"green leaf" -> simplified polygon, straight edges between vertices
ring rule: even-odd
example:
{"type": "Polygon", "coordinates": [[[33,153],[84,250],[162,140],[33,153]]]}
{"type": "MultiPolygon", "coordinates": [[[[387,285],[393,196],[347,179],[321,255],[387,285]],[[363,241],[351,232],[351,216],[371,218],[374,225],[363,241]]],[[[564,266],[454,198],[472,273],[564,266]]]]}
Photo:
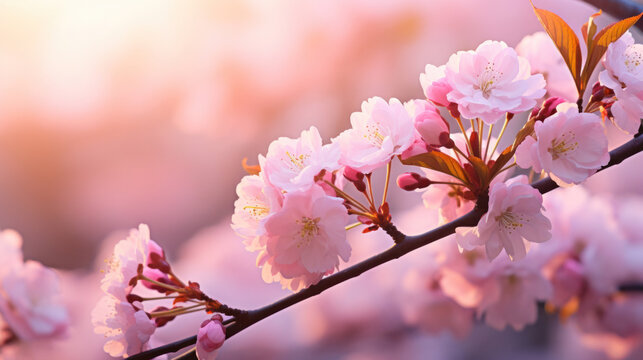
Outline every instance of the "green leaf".
{"type": "Polygon", "coordinates": [[[405,160],[400,159],[401,162],[406,165],[411,165],[423,167],[444,173],[452,176],[467,184],[469,183],[468,179],[460,163],[455,159],[439,151],[431,151],[426,153],[413,156],[405,160]]]}
{"type": "Polygon", "coordinates": [[[557,15],[549,11],[537,8],[532,4],[534,11],[540,22],[560,52],[571,73],[580,95],[581,84],[580,80],[582,56],[578,39],[569,25],[561,18],[557,15]]]}
{"type": "Polygon", "coordinates": [[[608,45],[617,40],[631,27],[639,20],[643,13],[620,21],[606,27],[599,32],[593,39],[588,46],[588,54],[584,68],[581,77],[581,86],[579,89],[579,93],[581,97],[594,70],[603,56],[607,49],[608,45]]]}

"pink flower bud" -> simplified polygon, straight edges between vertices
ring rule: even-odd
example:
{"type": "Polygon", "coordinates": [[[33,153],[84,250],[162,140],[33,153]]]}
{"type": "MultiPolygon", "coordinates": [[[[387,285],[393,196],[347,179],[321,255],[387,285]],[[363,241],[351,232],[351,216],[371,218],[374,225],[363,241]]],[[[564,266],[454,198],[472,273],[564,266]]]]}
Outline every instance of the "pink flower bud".
{"type": "Polygon", "coordinates": [[[557,112],[556,107],[560,104],[566,102],[563,98],[557,97],[551,97],[546,100],[541,106],[540,108],[534,108],[531,113],[530,118],[532,118],[536,121],[542,121],[547,118],[551,116],[557,112]]]}
{"type": "Polygon", "coordinates": [[[413,191],[413,190],[427,187],[432,183],[429,179],[422,176],[416,173],[411,172],[407,172],[399,175],[397,179],[397,185],[402,189],[408,191],[413,191]]]}
{"type": "MultiPolygon", "coordinates": [[[[174,284],[172,282],[166,274],[159,270],[155,269],[145,268],[142,274],[146,277],[161,283],[172,285],[174,284]]],[[[142,284],[146,287],[150,289],[158,291],[162,293],[167,292],[167,289],[161,286],[149,282],[142,279],[142,284]]]]}
{"type": "Polygon", "coordinates": [[[426,143],[433,145],[440,145],[440,135],[445,132],[449,133],[450,129],[448,123],[442,117],[436,108],[427,103],[427,106],[424,111],[420,113],[416,116],[414,125],[416,129],[426,143]]]}
{"type": "Polygon", "coordinates": [[[439,136],[439,144],[444,147],[450,149],[451,149],[456,146],[455,145],[454,141],[450,138],[450,133],[448,132],[441,132],[439,136]]]}
{"type": "Polygon", "coordinates": [[[352,182],[358,191],[363,192],[366,190],[366,185],[363,180],[365,174],[349,166],[345,166],[343,170],[343,174],[346,179],[352,182]]]}
{"type": "Polygon", "coordinates": [[[165,255],[163,250],[157,243],[152,240],[148,241],[148,256],[146,261],[146,265],[150,268],[154,269],[158,269],[164,273],[168,273],[171,271],[171,267],[165,258],[165,255]]]}
{"type": "Polygon", "coordinates": [[[216,350],[222,346],[226,337],[225,332],[225,328],[222,323],[223,318],[218,314],[214,314],[211,319],[207,320],[202,323],[197,335],[197,341],[196,346],[197,356],[199,360],[212,360],[216,358],[216,350]]]}
{"type": "MultiPolygon", "coordinates": [[[[165,325],[169,322],[173,320],[176,316],[161,316],[163,317],[158,317],[154,318],[155,323],[157,327],[161,327],[165,325]]],[[[151,311],[154,312],[162,312],[171,310],[164,306],[158,306],[151,311]]],[[[175,309],[178,307],[174,307],[171,309],[175,309]]]]}

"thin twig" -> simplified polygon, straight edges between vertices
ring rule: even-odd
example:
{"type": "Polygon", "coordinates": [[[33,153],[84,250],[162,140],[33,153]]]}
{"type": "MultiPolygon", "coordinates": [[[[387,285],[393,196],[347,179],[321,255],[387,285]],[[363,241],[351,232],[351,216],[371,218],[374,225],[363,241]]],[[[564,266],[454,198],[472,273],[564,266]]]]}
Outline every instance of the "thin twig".
{"type": "Polygon", "coordinates": [[[390,181],[391,171],[391,159],[387,164],[386,173],[386,177],[385,184],[383,192],[382,205],[386,202],[387,198],[388,189],[390,181]]]}

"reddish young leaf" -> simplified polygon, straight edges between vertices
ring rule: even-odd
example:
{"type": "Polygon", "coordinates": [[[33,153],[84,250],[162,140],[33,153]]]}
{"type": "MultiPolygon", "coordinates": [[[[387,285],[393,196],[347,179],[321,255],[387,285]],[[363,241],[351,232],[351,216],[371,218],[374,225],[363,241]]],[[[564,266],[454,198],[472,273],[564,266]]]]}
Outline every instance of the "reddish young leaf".
{"type": "Polygon", "coordinates": [[[580,81],[582,57],[580,48],[579,41],[572,29],[564,20],[557,15],[549,11],[536,8],[532,2],[532,6],[539,20],[550,37],[553,41],[560,52],[570,71],[580,94],[580,81]]]}
{"type": "Polygon", "coordinates": [[[617,40],[631,27],[639,20],[643,13],[620,21],[606,27],[599,32],[591,42],[591,47],[588,48],[588,54],[581,78],[581,86],[579,89],[579,93],[581,97],[594,70],[603,56],[607,49],[608,45],[617,40]]]}
{"type": "Polygon", "coordinates": [[[418,166],[434,170],[448,174],[462,181],[466,184],[468,183],[468,178],[458,161],[451,157],[439,151],[431,151],[426,153],[413,156],[405,160],[400,159],[401,162],[406,165],[411,165],[418,166]]]}
{"type": "Polygon", "coordinates": [[[468,159],[471,161],[474,170],[480,183],[480,187],[483,189],[489,185],[489,169],[483,160],[475,156],[473,156],[468,159]]]}
{"type": "Polygon", "coordinates": [[[512,149],[512,146],[508,146],[497,158],[491,167],[490,172],[490,177],[494,177],[504,166],[513,156],[515,152],[516,151],[512,149]]]}
{"type": "Polygon", "coordinates": [[[602,14],[602,10],[600,8],[598,12],[590,16],[589,20],[584,24],[583,24],[581,28],[581,32],[583,36],[588,49],[591,47],[591,42],[593,41],[595,33],[597,28],[595,22],[594,24],[594,19],[602,14]]]}

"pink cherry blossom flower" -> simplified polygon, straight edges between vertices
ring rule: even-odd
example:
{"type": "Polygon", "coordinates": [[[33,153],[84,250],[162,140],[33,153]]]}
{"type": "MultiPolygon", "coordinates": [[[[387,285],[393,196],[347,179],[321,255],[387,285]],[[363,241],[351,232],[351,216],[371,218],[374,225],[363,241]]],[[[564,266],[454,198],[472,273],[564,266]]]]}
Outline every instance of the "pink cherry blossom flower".
{"type": "Polygon", "coordinates": [[[264,181],[264,177],[259,175],[249,175],[242,178],[241,182],[237,186],[236,191],[239,198],[234,202],[235,210],[232,219],[232,227],[237,234],[245,239],[244,243],[249,251],[254,251],[260,249],[263,245],[259,244],[265,231],[264,224],[269,215],[277,211],[281,206],[283,199],[283,195],[274,187],[264,181]]]}
{"type": "Polygon", "coordinates": [[[262,170],[269,182],[278,188],[285,191],[306,190],[315,183],[315,177],[323,170],[335,171],[340,167],[338,163],[340,156],[339,147],[335,144],[322,145],[322,140],[317,128],[313,126],[308,130],[302,132],[299,138],[295,139],[281,137],[271,143],[265,158],[261,165],[262,170]]]}
{"type": "Polygon", "coordinates": [[[3,276],[0,288],[0,314],[8,324],[12,332],[22,340],[32,340],[61,335],[65,333],[69,325],[69,317],[66,307],[61,303],[60,292],[57,275],[50,269],[35,261],[27,261],[23,266],[15,267],[3,276]]]}
{"type": "Polygon", "coordinates": [[[324,275],[332,272],[339,264],[339,258],[348,261],[351,249],[346,240],[345,226],[348,220],[348,215],[342,199],[328,196],[324,192],[320,187],[315,185],[307,191],[290,192],[285,195],[283,208],[269,218],[265,223],[266,233],[266,247],[265,252],[260,253],[257,263],[264,267],[263,277],[271,281],[281,281],[283,286],[295,291],[318,281],[324,275]]]}
{"type": "Polygon", "coordinates": [[[405,106],[411,117],[414,121],[415,129],[420,136],[428,145],[441,146],[441,136],[444,132],[448,137],[450,130],[449,125],[436,108],[429,102],[422,100],[413,100],[405,103],[405,106]]]}
{"type": "Polygon", "coordinates": [[[463,248],[469,249],[475,246],[484,245],[488,258],[495,259],[503,248],[512,260],[522,259],[526,254],[525,240],[538,243],[544,242],[550,238],[551,223],[542,213],[542,195],[527,183],[527,179],[524,175],[510,180],[506,183],[498,182],[492,185],[490,189],[489,207],[488,211],[479,221],[477,227],[471,228],[456,228],[456,239],[463,248]]]}
{"type": "Polygon", "coordinates": [[[534,107],[538,99],[542,98],[546,92],[545,88],[545,82],[541,74],[531,75],[529,62],[516,54],[515,50],[507,46],[504,42],[490,41],[484,41],[475,51],[459,52],[451,56],[446,65],[446,79],[453,90],[447,94],[447,100],[458,104],[458,109],[462,116],[469,119],[481,118],[486,124],[493,124],[507,112],[514,113],[525,111],[534,107]]]}
{"type": "Polygon", "coordinates": [[[535,137],[527,137],[519,146],[516,152],[516,161],[519,166],[525,168],[533,167],[534,171],[539,172],[543,170],[550,173],[551,177],[561,186],[580,183],[593,174],[602,166],[609,162],[609,155],[607,145],[607,138],[600,117],[594,114],[584,113],[579,113],[576,105],[571,103],[564,103],[557,106],[557,113],[541,122],[536,122],[534,129],[535,137]]]}
{"type": "Polygon", "coordinates": [[[110,295],[105,295],[99,301],[97,305],[92,312],[92,321],[95,333],[104,335],[107,340],[103,348],[105,352],[114,357],[126,357],[148,349],[150,337],[156,329],[156,325],[154,320],[149,318],[147,314],[142,309],[142,304],[135,302],[133,304],[126,301],[117,299],[110,295]]]}
{"type": "Polygon", "coordinates": [[[614,90],[621,87],[621,83],[626,86],[639,85],[643,80],[643,45],[634,43],[633,35],[629,31],[616,41],[610,44],[603,59],[603,64],[606,69],[600,75],[600,80],[602,84],[614,90]]]}
{"type": "Polygon", "coordinates": [[[533,34],[525,36],[516,47],[516,53],[529,61],[532,73],[542,73],[546,81],[546,89],[549,96],[561,97],[571,102],[575,102],[578,97],[578,93],[575,86],[574,81],[563,59],[555,45],[549,36],[544,32],[540,31],[533,34]]]}
{"type": "Polygon", "coordinates": [[[445,74],[445,64],[439,67],[429,64],[427,64],[425,68],[425,72],[420,75],[420,83],[428,100],[439,106],[448,106],[450,102],[447,99],[447,94],[452,90],[451,86],[447,80],[445,74]]]}
{"type": "Polygon", "coordinates": [[[66,308],[61,302],[58,278],[54,271],[35,261],[28,261],[23,264],[22,245],[22,238],[18,233],[12,230],[5,230],[0,233],[0,317],[8,328],[10,333],[22,340],[28,341],[58,336],[66,333],[70,321],[66,308]]]}
{"type": "Polygon", "coordinates": [[[615,100],[610,107],[611,115],[612,113],[611,119],[616,126],[623,131],[632,134],[636,134],[638,131],[641,124],[641,118],[643,118],[643,82],[639,82],[639,83],[631,85],[625,88],[618,87],[614,89],[615,95],[615,100]]]}
{"type": "Polygon", "coordinates": [[[129,283],[130,280],[137,275],[137,269],[139,264],[145,264],[150,250],[160,247],[150,238],[149,226],[141,223],[137,229],[132,229],[129,235],[126,239],[119,241],[115,246],[113,254],[108,263],[109,267],[101,283],[101,288],[104,292],[124,301],[126,297],[131,291],[132,287],[129,283]]]}
{"type": "Polygon", "coordinates": [[[226,337],[225,332],[225,328],[222,323],[223,319],[220,314],[216,314],[212,316],[212,318],[207,320],[202,323],[198,332],[197,337],[196,350],[197,358],[200,360],[214,360],[217,355],[217,351],[223,344],[226,337]]]}
{"type": "Polygon", "coordinates": [[[465,308],[444,292],[441,285],[442,267],[445,262],[449,262],[451,257],[461,257],[452,241],[445,241],[435,245],[425,263],[427,267],[422,270],[413,269],[406,274],[402,282],[403,300],[402,312],[406,323],[416,324],[429,333],[436,334],[446,330],[461,338],[469,334],[473,326],[474,318],[474,310],[470,308],[465,308]]]}
{"type": "Polygon", "coordinates": [[[551,294],[551,286],[541,273],[538,262],[525,260],[518,262],[509,261],[507,257],[499,257],[490,262],[480,248],[475,248],[469,251],[465,249],[461,255],[454,245],[452,250],[445,255],[451,260],[445,262],[441,269],[440,285],[446,295],[450,297],[461,306],[475,311],[479,317],[485,314],[485,322],[490,326],[499,330],[509,325],[518,330],[522,329],[527,324],[532,323],[536,320],[537,312],[537,301],[549,298],[551,294]]]}
{"type": "Polygon", "coordinates": [[[552,291],[550,283],[544,278],[539,269],[526,262],[512,263],[503,258],[494,260],[494,270],[491,277],[496,289],[490,292],[495,297],[491,296],[477,308],[478,314],[484,313],[486,324],[498,330],[504,329],[508,324],[516,330],[522,330],[524,326],[535,322],[537,318],[537,301],[548,299],[551,295],[552,291]]]}
{"type": "Polygon", "coordinates": [[[405,108],[399,100],[392,98],[388,103],[383,99],[376,96],[362,103],[362,111],[352,113],[351,118],[352,128],[343,132],[332,141],[339,144],[341,151],[340,163],[363,173],[369,173],[389,162],[393,156],[400,155],[412,145],[415,139],[415,129],[413,125],[413,121],[405,108]]]}
{"type": "MultiPolygon", "coordinates": [[[[101,288],[106,295],[101,299],[92,312],[92,320],[95,332],[104,335],[108,340],[103,349],[113,356],[127,356],[144,350],[156,328],[156,323],[150,319],[139,302],[130,303],[127,297],[131,292],[133,287],[130,283],[131,279],[137,276],[139,265],[144,265],[143,272],[152,275],[149,270],[153,270],[158,273],[157,269],[148,268],[148,259],[155,259],[152,253],[164,258],[163,249],[151,239],[148,225],[142,224],[136,229],[132,229],[128,237],[116,244],[105,275],[102,281],[101,288]]],[[[149,284],[148,287],[155,288],[149,284]]]]}

